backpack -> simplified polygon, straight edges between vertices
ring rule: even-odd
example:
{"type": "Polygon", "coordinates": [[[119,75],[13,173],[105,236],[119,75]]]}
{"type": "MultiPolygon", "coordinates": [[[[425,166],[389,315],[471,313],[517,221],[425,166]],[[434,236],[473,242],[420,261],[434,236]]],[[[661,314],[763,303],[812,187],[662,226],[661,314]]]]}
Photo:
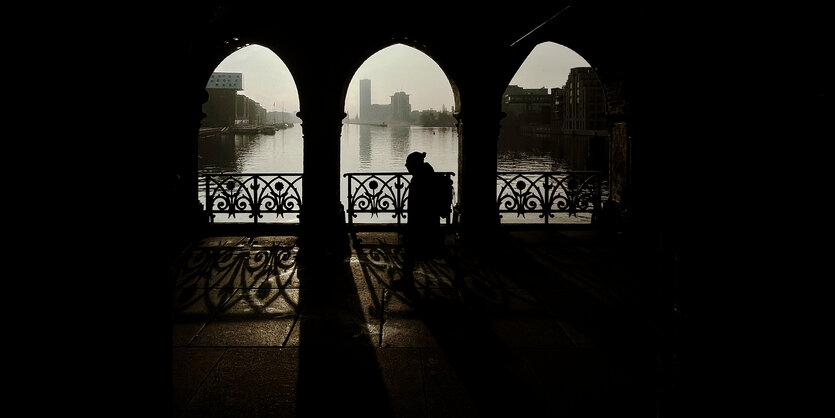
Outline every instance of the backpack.
{"type": "Polygon", "coordinates": [[[450,216],[451,209],[453,201],[453,183],[450,177],[442,174],[435,173],[433,179],[433,207],[439,217],[445,218],[450,216]]]}

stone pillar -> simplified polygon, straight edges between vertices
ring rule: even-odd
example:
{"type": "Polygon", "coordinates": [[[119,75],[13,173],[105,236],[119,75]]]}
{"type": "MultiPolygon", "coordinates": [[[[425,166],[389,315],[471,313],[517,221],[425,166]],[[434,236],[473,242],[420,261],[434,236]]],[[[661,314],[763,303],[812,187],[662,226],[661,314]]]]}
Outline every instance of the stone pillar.
{"type": "Polygon", "coordinates": [[[160,163],[165,169],[167,191],[171,192],[171,210],[165,212],[162,221],[165,226],[175,236],[169,240],[175,251],[181,250],[183,245],[203,234],[209,222],[197,194],[199,178],[197,171],[198,145],[199,130],[203,121],[202,105],[209,98],[204,85],[183,83],[191,87],[181,96],[175,96],[176,100],[172,100],[174,105],[163,107],[162,112],[170,112],[171,116],[161,118],[170,122],[165,126],[169,135],[174,139],[171,143],[171,150],[158,158],[163,159],[160,163]]]}
{"type": "Polygon", "coordinates": [[[483,97],[466,97],[462,94],[462,112],[458,115],[460,136],[459,149],[459,189],[458,194],[460,209],[460,227],[462,234],[477,238],[482,235],[494,233],[499,224],[498,211],[496,200],[497,150],[501,120],[504,115],[501,111],[500,96],[492,100],[484,94],[479,94],[483,97]],[[465,100],[471,100],[465,104],[465,100]]]}
{"type": "Polygon", "coordinates": [[[607,201],[603,202],[603,211],[599,219],[599,225],[604,231],[611,232],[621,231],[629,204],[631,188],[631,141],[627,123],[628,109],[627,103],[623,93],[623,82],[619,80],[610,80],[603,83],[607,98],[607,123],[610,134],[609,139],[609,196],[607,201]]]}
{"type": "Polygon", "coordinates": [[[346,250],[347,236],[344,210],[340,201],[340,144],[342,121],[346,114],[341,111],[328,111],[317,107],[312,109],[305,109],[297,114],[302,120],[301,126],[303,134],[304,167],[302,183],[303,203],[301,214],[301,249],[318,254],[328,253],[339,254],[346,250]]]}

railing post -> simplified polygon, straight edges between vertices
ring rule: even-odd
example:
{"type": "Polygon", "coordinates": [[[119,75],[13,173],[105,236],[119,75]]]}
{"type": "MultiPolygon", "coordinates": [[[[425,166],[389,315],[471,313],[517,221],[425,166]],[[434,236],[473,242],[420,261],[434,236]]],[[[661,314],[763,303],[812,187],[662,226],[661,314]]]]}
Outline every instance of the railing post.
{"type": "Polygon", "coordinates": [[[213,200],[211,195],[210,186],[210,177],[209,173],[204,175],[205,181],[206,205],[206,213],[209,219],[209,222],[212,223],[214,222],[214,217],[212,209],[213,207],[213,200]]]}
{"type": "Polygon", "coordinates": [[[260,199],[258,198],[259,180],[259,176],[256,175],[251,177],[252,185],[249,187],[252,191],[252,211],[253,223],[256,224],[258,223],[258,219],[260,216],[260,199]]]}
{"type": "Polygon", "coordinates": [[[346,176],[348,181],[347,190],[347,203],[348,201],[347,215],[349,228],[353,228],[354,200],[352,191],[353,175],[349,173],[346,176]]]}
{"type": "MultiPolygon", "coordinates": [[[[452,206],[448,208],[450,210],[447,212],[446,219],[446,225],[450,225],[451,223],[453,207],[452,206]]],[[[453,183],[451,178],[451,174],[447,173],[446,172],[445,177],[449,183],[453,183]]],[[[454,206],[455,197],[453,194],[452,205],[454,206]]]]}
{"type": "Polygon", "coordinates": [[[594,174],[596,180],[595,185],[594,205],[594,209],[592,215],[591,223],[595,224],[598,219],[602,209],[601,204],[602,206],[602,178],[599,174],[594,174]]]}
{"type": "Polygon", "coordinates": [[[404,184],[402,175],[396,173],[395,178],[396,197],[395,204],[395,215],[397,222],[396,221],[398,229],[401,227],[402,221],[402,217],[405,209],[405,205],[403,200],[404,192],[404,187],[397,187],[398,184],[404,184]]]}
{"type": "Polygon", "coordinates": [[[544,198],[543,200],[544,222],[547,225],[549,222],[550,213],[551,205],[551,192],[552,192],[549,188],[549,181],[550,175],[546,172],[543,177],[544,179],[544,198]]]}

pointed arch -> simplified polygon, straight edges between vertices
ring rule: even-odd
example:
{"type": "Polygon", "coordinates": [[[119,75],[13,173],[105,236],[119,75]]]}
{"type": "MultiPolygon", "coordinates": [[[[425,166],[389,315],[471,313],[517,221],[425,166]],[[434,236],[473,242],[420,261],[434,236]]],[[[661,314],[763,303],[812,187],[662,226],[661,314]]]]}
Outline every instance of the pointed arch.
{"type": "Polygon", "coordinates": [[[298,223],[297,211],[302,198],[299,186],[303,164],[303,145],[295,117],[299,104],[299,94],[294,77],[282,59],[269,48],[256,44],[246,44],[236,49],[218,62],[205,84],[207,100],[202,105],[203,116],[196,151],[198,157],[196,171],[201,178],[197,185],[198,199],[208,212],[229,210],[231,215],[220,214],[214,217],[213,222],[222,223],[263,222],[298,223]],[[266,190],[273,187],[280,199],[271,202],[254,193],[246,201],[225,195],[219,179],[246,190],[255,187],[266,190]],[[237,209],[253,211],[253,215],[249,216],[234,213],[237,209]],[[259,176],[263,173],[281,173],[281,175],[259,176]]]}
{"type": "Polygon", "coordinates": [[[372,101],[386,97],[390,92],[401,91],[409,91],[411,87],[425,86],[429,85],[438,90],[446,90],[444,86],[449,85],[449,97],[440,101],[422,100],[415,105],[424,108],[433,107],[438,108],[442,105],[457,109],[460,104],[456,85],[437,61],[419,47],[398,42],[386,46],[367,56],[356,68],[343,93],[344,97],[345,111],[350,117],[356,114],[359,97],[359,79],[370,79],[380,75],[378,82],[383,95],[375,95],[376,89],[372,90],[372,101]],[[408,73],[408,77],[402,77],[403,73],[408,73]],[[376,64],[384,61],[386,65],[376,64]]]}
{"type": "MultiPolygon", "coordinates": [[[[599,172],[591,177],[596,182],[607,178],[609,161],[606,95],[595,71],[587,60],[569,48],[548,40],[534,46],[512,78],[502,98],[502,110],[504,116],[498,142],[497,165],[500,179],[513,183],[521,173],[538,173],[539,177],[518,181],[520,187],[523,183],[528,187],[541,186],[540,182],[545,181],[545,189],[554,190],[554,182],[568,172],[599,172]]],[[[544,210],[553,210],[551,201],[561,195],[555,190],[554,195],[543,196],[535,206],[544,210]]],[[[505,212],[501,222],[542,222],[539,218],[521,218],[505,212]]],[[[512,193],[499,194],[501,199],[519,195],[512,193]]],[[[559,221],[568,223],[570,216],[559,221]]],[[[522,209],[522,202],[515,202],[522,209]]],[[[544,218],[548,222],[549,213],[544,218]]]]}
{"type": "MultiPolygon", "coordinates": [[[[346,115],[341,146],[342,195],[347,197],[349,182],[345,177],[348,173],[371,172],[407,172],[404,166],[406,157],[411,151],[427,152],[426,160],[438,171],[457,174],[459,170],[457,121],[454,114],[459,102],[457,90],[447,74],[435,60],[419,48],[401,43],[394,43],[377,50],[357,65],[344,93],[344,111],[346,115]]],[[[395,219],[383,217],[360,218],[358,222],[393,222],[395,219]]]]}

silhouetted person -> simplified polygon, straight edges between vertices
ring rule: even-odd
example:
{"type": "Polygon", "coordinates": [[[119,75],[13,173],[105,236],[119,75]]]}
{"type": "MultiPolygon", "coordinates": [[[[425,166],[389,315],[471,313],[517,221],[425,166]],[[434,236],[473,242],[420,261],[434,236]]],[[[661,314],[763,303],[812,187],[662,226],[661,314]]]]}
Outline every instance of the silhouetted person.
{"type": "Polygon", "coordinates": [[[434,168],[424,160],[426,152],[414,152],[408,155],[405,165],[412,177],[409,188],[407,219],[407,227],[405,241],[405,256],[403,274],[403,278],[394,284],[401,286],[406,285],[413,285],[413,274],[416,261],[435,257],[441,254],[443,242],[443,236],[439,222],[440,218],[437,208],[437,192],[434,168]]]}

